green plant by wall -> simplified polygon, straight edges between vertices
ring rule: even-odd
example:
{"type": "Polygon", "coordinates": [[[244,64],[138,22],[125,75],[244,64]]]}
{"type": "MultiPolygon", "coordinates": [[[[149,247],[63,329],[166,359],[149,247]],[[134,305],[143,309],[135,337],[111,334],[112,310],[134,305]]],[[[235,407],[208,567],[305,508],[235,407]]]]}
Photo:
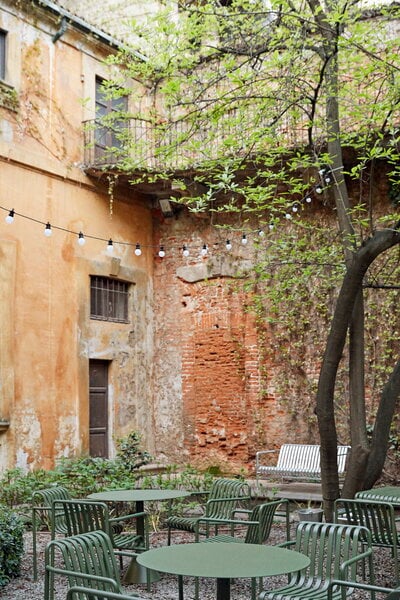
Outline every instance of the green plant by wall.
{"type": "Polygon", "coordinates": [[[21,518],[7,507],[0,504],[0,588],[5,586],[9,582],[11,578],[17,577],[20,573],[21,562],[24,548],[23,543],[24,524],[21,518]]]}
{"type": "Polygon", "coordinates": [[[152,456],[146,451],[141,449],[141,445],[142,439],[139,433],[135,431],[131,431],[127,436],[116,439],[117,454],[117,458],[129,472],[133,472],[143,465],[147,464],[152,460],[152,456]]]}

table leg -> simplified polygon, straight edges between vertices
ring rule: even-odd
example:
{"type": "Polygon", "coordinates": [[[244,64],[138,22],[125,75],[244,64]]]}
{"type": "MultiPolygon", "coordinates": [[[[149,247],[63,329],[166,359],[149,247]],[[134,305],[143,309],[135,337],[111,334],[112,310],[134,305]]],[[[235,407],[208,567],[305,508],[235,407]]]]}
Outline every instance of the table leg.
{"type": "Polygon", "coordinates": [[[217,600],[230,600],[230,579],[228,578],[217,578],[217,600]]]}
{"type": "Polygon", "coordinates": [[[183,578],[180,574],[178,577],[178,596],[179,600],[184,600],[183,593],[183,578]]]}
{"type": "MultiPolygon", "coordinates": [[[[144,541],[145,539],[145,522],[143,517],[138,517],[136,520],[136,530],[137,534],[141,536],[144,541]]],[[[144,502],[142,501],[136,501],[136,513],[140,513],[144,511],[144,502]]]]}

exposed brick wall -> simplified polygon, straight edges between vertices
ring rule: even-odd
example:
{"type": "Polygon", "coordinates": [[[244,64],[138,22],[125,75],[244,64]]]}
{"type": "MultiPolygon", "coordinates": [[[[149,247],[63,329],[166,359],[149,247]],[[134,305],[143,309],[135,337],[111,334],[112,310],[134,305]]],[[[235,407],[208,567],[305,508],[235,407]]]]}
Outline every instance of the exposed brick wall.
{"type": "MultiPolygon", "coordinates": [[[[218,274],[218,264],[209,278],[200,276],[192,281],[182,273],[182,268],[199,269],[217,262],[215,257],[221,250],[203,259],[192,250],[190,259],[183,259],[179,244],[197,232],[200,220],[181,212],[178,218],[161,223],[156,230],[156,245],[161,239],[168,253],[163,260],[156,259],[155,286],[157,333],[155,356],[155,394],[154,419],[156,454],[181,463],[185,462],[199,466],[216,466],[232,472],[253,469],[255,452],[259,449],[276,447],[290,439],[300,439],[308,436],[308,427],[297,414],[293,414],[280,400],[272,383],[275,357],[268,347],[268,332],[261,342],[253,315],[245,309],[249,298],[235,283],[235,277],[218,274]]],[[[213,227],[207,228],[202,224],[205,238],[212,248],[213,227]]]]}

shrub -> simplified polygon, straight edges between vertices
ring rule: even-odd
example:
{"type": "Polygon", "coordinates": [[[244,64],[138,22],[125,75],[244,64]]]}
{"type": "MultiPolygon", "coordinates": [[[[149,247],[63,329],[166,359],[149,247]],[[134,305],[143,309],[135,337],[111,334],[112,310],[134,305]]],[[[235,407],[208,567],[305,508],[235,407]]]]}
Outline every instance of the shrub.
{"type": "Polygon", "coordinates": [[[11,578],[16,577],[20,574],[20,569],[22,557],[24,549],[23,542],[24,524],[21,518],[7,507],[0,504],[0,588],[5,586],[9,582],[11,578]]]}

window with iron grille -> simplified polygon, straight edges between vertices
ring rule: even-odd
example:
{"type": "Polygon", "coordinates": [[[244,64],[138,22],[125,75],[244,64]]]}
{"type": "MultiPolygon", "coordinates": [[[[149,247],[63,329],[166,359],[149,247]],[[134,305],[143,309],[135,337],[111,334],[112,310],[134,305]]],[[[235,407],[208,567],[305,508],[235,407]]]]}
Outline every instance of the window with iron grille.
{"type": "Polygon", "coordinates": [[[107,277],[91,276],[90,301],[90,317],[94,319],[125,323],[128,323],[128,307],[129,283],[107,277]]]}

